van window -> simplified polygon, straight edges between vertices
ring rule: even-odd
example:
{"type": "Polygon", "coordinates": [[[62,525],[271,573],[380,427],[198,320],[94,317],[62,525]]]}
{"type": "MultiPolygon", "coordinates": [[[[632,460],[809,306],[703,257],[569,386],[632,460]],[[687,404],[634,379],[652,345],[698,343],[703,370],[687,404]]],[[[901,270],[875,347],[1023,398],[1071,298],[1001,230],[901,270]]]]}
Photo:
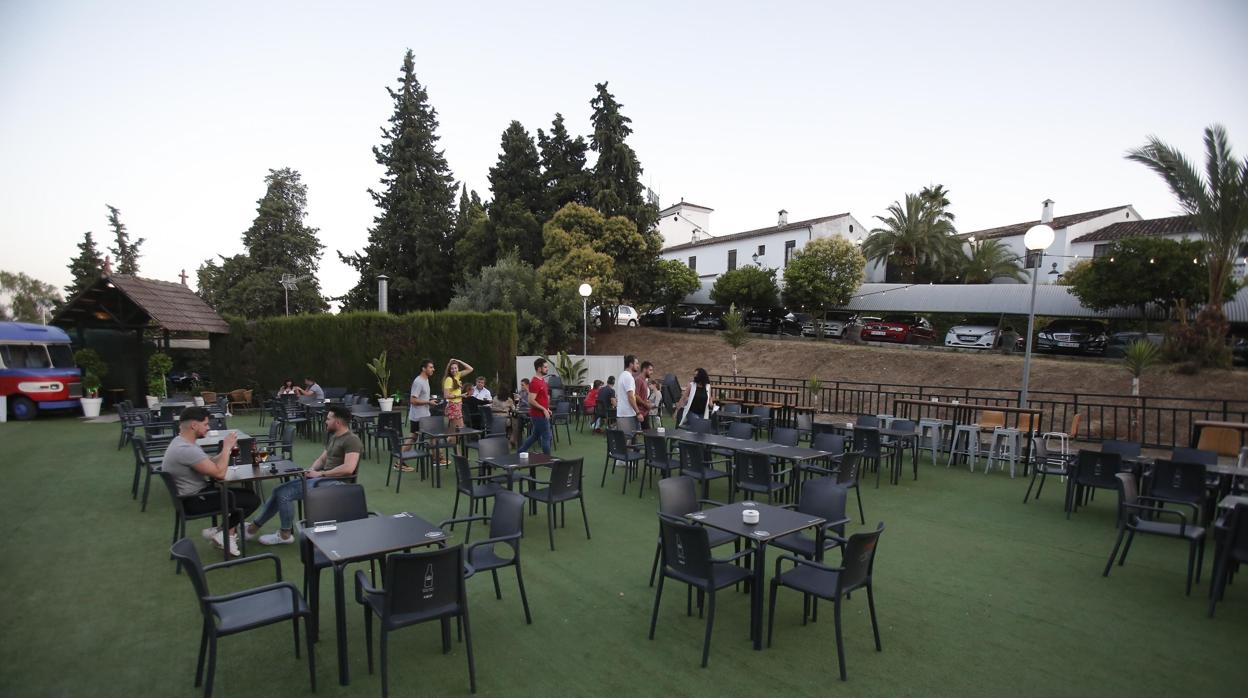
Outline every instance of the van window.
{"type": "Polygon", "coordinates": [[[75,368],[76,366],[72,350],[69,345],[61,344],[50,344],[47,348],[50,355],[53,367],[58,368],[75,368]]]}
{"type": "Polygon", "coordinates": [[[6,345],[0,348],[6,367],[15,369],[24,368],[47,368],[51,366],[47,352],[43,346],[6,345]]]}

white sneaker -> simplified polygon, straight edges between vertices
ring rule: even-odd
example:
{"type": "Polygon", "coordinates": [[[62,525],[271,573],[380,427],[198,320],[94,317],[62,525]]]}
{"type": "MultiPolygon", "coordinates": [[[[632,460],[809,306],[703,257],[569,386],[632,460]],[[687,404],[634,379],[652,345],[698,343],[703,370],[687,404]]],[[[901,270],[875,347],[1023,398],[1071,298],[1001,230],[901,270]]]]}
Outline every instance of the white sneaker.
{"type": "MultiPolygon", "coordinates": [[[[233,534],[229,536],[229,551],[230,555],[235,557],[242,556],[238,544],[237,534],[233,534]]],[[[215,547],[219,548],[223,547],[222,531],[219,531],[210,538],[215,547]]]]}
{"type": "Polygon", "coordinates": [[[259,536],[259,542],[264,545],[278,545],[291,544],[295,543],[295,539],[293,535],[286,537],[282,537],[280,533],[272,533],[259,536]]]}
{"type": "Polygon", "coordinates": [[[254,534],[251,530],[253,523],[248,522],[243,525],[243,528],[245,540],[250,541],[261,535],[259,526],[254,527],[256,528],[254,534]]]}
{"type": "Polygon", "coordinates": [[[201,530],[201,534],[205,540],[213,540],[214,536],[218,535],[221,530],[217,527],[208,527],[201,530]]]}

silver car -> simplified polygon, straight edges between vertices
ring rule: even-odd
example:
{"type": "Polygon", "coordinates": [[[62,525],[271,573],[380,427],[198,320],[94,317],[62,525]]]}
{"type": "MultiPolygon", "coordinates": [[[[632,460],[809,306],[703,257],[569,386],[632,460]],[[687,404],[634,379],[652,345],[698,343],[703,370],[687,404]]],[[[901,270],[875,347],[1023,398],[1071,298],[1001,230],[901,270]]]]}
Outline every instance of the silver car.
{"type": "Polygon", "coordinates": [[[952,347],[983,349],[994,349],[1000,341],[1000,332],[995,325],[964,324],[951,327],[948,331],[945,338],[945,346],[952,347]]]}
{"type": "Polygon", "coordinates": [[[837,338],[842,338],[845,334],[847,327],[857,319],[851,314],[834,312],[828,314],[825,319],[812,318],[802,323],[802,335],[809,337],[816,336],[816,326],[820,326],[824,337],[837,338]]]}

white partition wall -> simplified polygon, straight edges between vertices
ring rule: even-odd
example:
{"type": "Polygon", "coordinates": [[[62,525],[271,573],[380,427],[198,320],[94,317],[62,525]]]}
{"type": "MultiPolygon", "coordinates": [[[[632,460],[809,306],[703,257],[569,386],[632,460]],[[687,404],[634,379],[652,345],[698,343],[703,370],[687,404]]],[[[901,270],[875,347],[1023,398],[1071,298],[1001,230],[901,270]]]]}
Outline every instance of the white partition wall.
{"type": "MultiPolygon", "coordinates": [[[[569,355],[573,361],[584,359],[588,370],[586,381],[590,386],[595,379],[606,381],[607,376],[618,376],[623,370],[623,355],[569,355]]],[[[516,370],[515,385],[519,386],[519,379],[534,376],[533,363],[537,355],[517,356],[516,361],[516,370]]],[[[557,373],[557,366],[552,355],[545,357],[551,361],[551,374],[557,373]]]]}

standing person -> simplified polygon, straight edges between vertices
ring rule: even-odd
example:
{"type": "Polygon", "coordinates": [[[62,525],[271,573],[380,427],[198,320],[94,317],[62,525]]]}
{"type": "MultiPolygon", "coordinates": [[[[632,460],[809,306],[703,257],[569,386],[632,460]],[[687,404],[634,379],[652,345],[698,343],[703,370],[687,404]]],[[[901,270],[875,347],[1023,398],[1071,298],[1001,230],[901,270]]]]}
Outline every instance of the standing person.
{"type": "MultiPolygon", "coordinates": [[[[442,383],[443,393],[443,398],[446,402],[445,414],[448,427],[459,429],[464,428],[463,405],[463,392],[462,379],[473,371],[473,367],[463,361],[453,358],[448,362],[442,383]]],[[[451,437],[445,441],[451,451],[457,440],[456,437],[451,437]]],[[[439,464],[445,464],[443,451],[439,449],[439,464]]]]}
{"type": "Polygon", "coordinates": [[[648,425],[648,420],[652,410],[650,395],[650,376],[653,372],[653,364],[648,361],[640,363],[640,368],[635,380],[636,408],[638,419],[638,423],[644,430],[648,425]]]}
{"type": "MultiPolygon", "coordinates": [[[[232,450],[237,444],[237,434],[231,431],[222,440],[220,452],[211,459],[195,441],[208,435],[209,427],[209,414],[204,407],[193,406],[184,409],[180,414],[178,435],[172,439],[161,461],[162,470],[172,475],[179,496],[196,495],[183,500],[183,506],[187,514],[219,513],[222,508],[220,488],[213,481],[224,480],[227,476],[232,450]]],[[[228,524],[228,542],[230,555],[240,556],[236,529],[243,519],[258,508],[260,501],[255,492],[245,488],[228,488],[227,493],[230,514],[228,524]]],[[[226,545],[221,529],[212,527],[203,529],[203,536],[219,548],[226,545]]]]}
{"type": "Polygon", "coordinates": [[[616,388],[617,395],[616,410],[617,425],[620,429],[631,421],[635,423],[638,413],[635,373],[638,371],[638,362],[636,356],[631,354],[624,357],[624,371],[618,376],[616,388]]]}
{"type": "MultiPolygon", "coordinates": [[[[436,405],[436,400],[432,399],[429,381],[435,370],[434,363],[429,359],[424,359],[421,364],[419,372],[411,384],[409,403],[409,426],[410,440],[413,444],[420,437],[419,422],[422,418],[431,416],[431,406],[436,405]]],[[[412,466],[400,463],[396,463],[393,467],[409,473],[413,470],[412,466]]]]}
{"type": "Polygon", "coordinates": [[[535,442],[540,441],[543,454],[551,455],[551,436],[549,420],[551,413],[549,406],[549,394],[545,377],[549,370],[549,363],[545,358],[539,357],[534,361],[535,375],[529,382],[528,393],[529,410],[528,414],[531,425],[531,431],[529,435],[520,446],[518,450],[523,453],[535,442]]]}
{"type": "MultiPolygon", "coordinates": [[[[325,449],[304,474],[307,489],[343,484],[337,478],[348,477],[355,474],[363,449],[363,443],[350,429],[352,417],[349,407],[334,405],[328,408],[325,421],[326,431],[329,436],[325,449]]],[[[257,535],[261,527],[276,514],[280,517],[280,528],[278,533],[261,535],[258,542],[265,545],[291,544],[297,541],[293,535],[294,502],[302,500],[305,492],[305,482],[300,479],[294,479],[277,486],[260,509],[260,513],[246,526],[245,535],[249,541],[257,535]]]]}
{"type": "Polygon", "coordinates": [[[686,407],[679,424],[683,425],[687,422],[690,412],[705,419],[709,419],[711,406],[713,398],[708,374],[704,368],[697,368],[693,380],[686,388],[677,407],[686,407]]]}

